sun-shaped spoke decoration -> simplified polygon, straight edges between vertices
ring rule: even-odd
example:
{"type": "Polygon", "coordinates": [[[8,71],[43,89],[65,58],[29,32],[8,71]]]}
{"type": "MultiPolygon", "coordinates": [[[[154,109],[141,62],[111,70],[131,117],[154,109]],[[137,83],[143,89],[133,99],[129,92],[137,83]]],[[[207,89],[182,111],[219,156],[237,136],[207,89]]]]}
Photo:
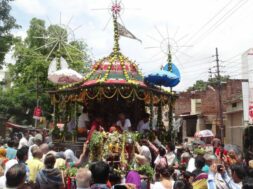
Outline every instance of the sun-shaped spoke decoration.
{"type": "MultiPolygon", "coordinates": [[[[188,36],[186,35],[182,36],[178,38],[177,35],[177,31],[172,38],[168,31],[168,26],[166,29],[166,34],[163,34],[156,26],[155,29],[159,37],[155,37],[150,35],[147,36],[156,44],[153,46],[146,47],[146,49],[157,49],[156,53],[155,54],[151,59],[154,57],[160,57],[161,59],[165,57],[169,58],[168,54],[169,55],[170,53],[170,59],[173,55],[177,61],[180,66],[180,60],[179,56],[185,56],[189,57],[191,56],[182,51],[183,48],[187,48],[192,46],[190,46],[182,45],[182,41],[188,36]]],[[[181,65],[182,67],[184,66],[182,65],[181,65]]]]}
{"type": "Polygon", "coordinates": [[[44,49],[42,48],[48,48],[50,49],[48,54],[46,58],[47,61],[49,58],[53,53],[53,52],[58,51],[59,53],[63,52],[67,55],[71,62],[73,62],[73,60],[68,50],[69,48],[73,49],[78,53],[82,54],[83,52],[81,51],[70,43],[71,42],[75,41],[75,38],[74,31],[80,28],[80,26],[76,27],[78,28],[73,29],[70,27],[70,23],[72,19],[72,16],[70,19],[68,23],[66,24],[62,24],[61,21],[61,14],[60,17],[60,23],[58,24],[52,24],[50,20],[49,19],[50,24],[49,28],[48,26],[49,34],[46,36],[37,36],[34,38],[44,39],[46,43],[42,46],[41,46],[34,50],[44,49]]]}

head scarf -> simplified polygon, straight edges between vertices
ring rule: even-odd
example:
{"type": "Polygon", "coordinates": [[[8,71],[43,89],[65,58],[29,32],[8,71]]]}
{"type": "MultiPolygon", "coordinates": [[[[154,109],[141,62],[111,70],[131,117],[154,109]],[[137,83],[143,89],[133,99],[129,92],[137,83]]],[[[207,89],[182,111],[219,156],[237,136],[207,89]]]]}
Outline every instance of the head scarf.
{"type": "Polygon", "coordinates": [[[67,149],[64,153],[66,161],[70,162],[74,162],[74,163],[78,161],[78,159],[74,154],[74,153],[71,149],[67,149]]]}
{"type": "Polygon", "coordinates": [[[4,148],[0,148],[0,158],[6,158],[6,150],[4,148]]]}
{"type": "Polygon", "coordinates": [[[126,183],[130,183],[135,185],[136,187],[136,189],[141,189],[141,179],[139,173],[135,171],[130,171],[127,175],[126,179],[126,183]]]}
{"type": "Polygon", "coordinates": [[[148,147],[143,145],[142,147],[141,145],[140,151],[140,155],[143,155],[150,163],[152,159],[152,158],[150,150],[148,147]]]}

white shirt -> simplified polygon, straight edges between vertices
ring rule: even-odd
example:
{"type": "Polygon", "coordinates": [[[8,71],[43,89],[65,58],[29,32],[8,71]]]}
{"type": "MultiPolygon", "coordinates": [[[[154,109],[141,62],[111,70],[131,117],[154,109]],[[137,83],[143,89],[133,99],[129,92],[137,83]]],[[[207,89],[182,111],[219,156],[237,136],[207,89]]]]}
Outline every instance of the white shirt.
{"type": "Polygon", "coordinates": [[[116,125],[122,128],[123,131],[128,131],[131,126],[131,123],[129,119],[125,119],[124,126],[122,126],[122,124],[120,120],[118,121],[117,121],[116,125]]]}
{"type": "Polygon", "coordinates": [[[5,165],[5,167],[4,176],[5,176],[7,172],[10,168],[16,164],[18,164],[18,161],[16,159],[12,159],[8,161],[7,161],[5,165]]]}
{"type": "Polygon", "coordinates": [[[142,120],[138,123],[137,130],[141,133],[145,132],[143,131],[146,130],[150,130],[149,126],[149,122],[144,123],[144,121],[142,120]]]}
{"type": "Polygon", "coordinates": [[[32,136],[30,136],[28,142],[28,146],[30,146],[34,144],[33,139],[35,138],[32,136]]]}
{"type": "Polygon", "coordinates": [[[173,165],[174,162],[175,164],[176,156],[173,152],[168,152],[170,153],[166,153],[166,155],[165,155],[167,159],[167,162],[169,166],[173,165]]]}
{"type": "Polygon", "coordinates": [[[5,188],[6,184],[6,177],[5,176],[1,176],[0,179],[0,189],[1,189],[5,188]]]}
{"type": "Polygon", "coordinates": [[[28,160],[33,159],[33,156],[31,150],[34,146],[38,146],[37,147],[39,146],[37,144],[33,144],[33,145],[29,147],[28,154],[28,160]]]}
{"type": "Polygon", "coordinates": [[[83,113],[79,116],[78,121],[78,128],[86,128],[86,122],[90,122],[89,121],[88,113],[83,113]]]}
{"type": "Polygon", "coordinates": [[[196,169],[195,164],[195,159],[194,158],[190,158],[189,162],[188,163],[187,169],[186,170],[190,172],[194,171],[196,169]]]}
{"type": "MultiPolygon", "coordinates": [[[[161,182],[155,182],[153,186],[152,185],[151,189],[166,189],[161,182]]],[[[172,184],[170,189],[174,189],[173,188],[175,181],[171,181],[171,185],[172,184]]]]}
{"type": "Polygon", "coordinates": [[[19,142],[18,150],[19,149],[20,149],[24,146],[28,146],[28,142],[26,138],[24,137],[22,137],[19,142]]]}

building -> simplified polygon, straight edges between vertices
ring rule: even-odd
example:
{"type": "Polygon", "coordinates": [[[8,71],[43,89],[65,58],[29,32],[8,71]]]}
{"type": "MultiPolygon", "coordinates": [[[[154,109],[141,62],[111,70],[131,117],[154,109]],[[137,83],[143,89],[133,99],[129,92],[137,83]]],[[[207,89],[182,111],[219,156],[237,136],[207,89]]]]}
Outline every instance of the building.
{"type": "MultiPolygon", "coordinates": [[[[242,54],[241,60],[242,58],[241,67],[241,73],[242,79],[244,79],[248,80],[249,90],[249,109],[252,109],[253,111],[253,48],[249,48],[245,53],[242,54]]],[[[251,116],[249,116],[249,121],[252,125],[253,123],[253,115],[251,116]]]]}
{"type": "MultiPolygon", "coordinates": [[[[205,90],[201,91],[189,91],[180,93],[175,105],[175,116],[183,118],[183,125],[181,129],[182,134],[183,138],[187,137],[193,139],[195,132],[207,129],[211,130],[219,137],[221,133],[220,127],[219,112],[218,96],[216,88],[209,87],[205,90]]],[[[244,127],[243,112],[242,85],[245,80],[236,80],[229,80],[224,84],[222,84],[222,98],[223,120],[225,128],[224,132],[225,138],[225,143],[231,143],[236,144],[242,146],[241,139],[244,127]]]]}

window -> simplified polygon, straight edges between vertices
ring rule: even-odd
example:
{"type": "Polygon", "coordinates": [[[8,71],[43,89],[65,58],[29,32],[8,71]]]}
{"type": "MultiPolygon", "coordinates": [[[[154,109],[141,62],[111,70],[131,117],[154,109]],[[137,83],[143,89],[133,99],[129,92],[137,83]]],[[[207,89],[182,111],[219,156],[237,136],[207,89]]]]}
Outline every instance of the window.
{"type": "Polygon", "coordinates": [[[232,108],[236,108],[237,107],[237,103],[232,103],[232,108]]]}
{"type": "Polygon", "coordinates": [[[186,131],[187,137],[194,137],[194,135],[196,131],[197,117],[196,118],[192,118],[186,119],[186,131]]]}

